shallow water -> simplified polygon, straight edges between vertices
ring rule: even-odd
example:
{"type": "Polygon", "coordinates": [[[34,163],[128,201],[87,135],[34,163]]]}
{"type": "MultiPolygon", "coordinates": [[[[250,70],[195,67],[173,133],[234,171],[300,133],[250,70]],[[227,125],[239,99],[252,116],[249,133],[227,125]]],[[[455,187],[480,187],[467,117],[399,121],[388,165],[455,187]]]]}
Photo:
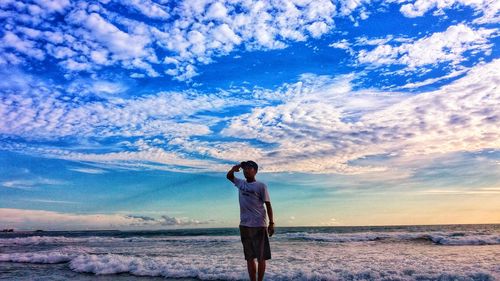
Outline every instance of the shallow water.
{"type": "MultiPolygon", "coordinates": [[[[267,263],[266,280],[500,280],[500,225],[454,225],[450,226],[357,227],[334,227],[278,228],[276,235],[271,238],[272,259],[267,263]]],[[[0,280],[166,280],[245,280],[247,275],[238,229],[199,229],[195,230],[122,232],[112,231],[17,233],[0,233],[0,280]]]]}

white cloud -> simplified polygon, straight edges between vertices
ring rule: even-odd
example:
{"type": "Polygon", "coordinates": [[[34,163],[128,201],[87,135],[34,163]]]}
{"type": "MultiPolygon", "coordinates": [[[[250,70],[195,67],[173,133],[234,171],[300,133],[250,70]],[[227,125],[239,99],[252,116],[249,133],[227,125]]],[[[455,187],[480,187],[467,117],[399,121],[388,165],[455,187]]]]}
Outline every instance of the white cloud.
{"type": "MultiPolygon", "coordinates": [[[[188,172],[213,171],[226,171],[229,163],[237,162],[251,155],[263,168],[259,172],[302,172],[319,173],[364,174],[376,179],[406,177],[411,176],[411,169],[405,171],[405,159],[414,159],[418,156],[436,157],[451,153],[476,151],[499,147],[500,132],[498,128],[500,97],[495,87],[499,83],[496,69],[500,68],[500,59],[487,64],[481,64],[468,70],[467,75],[435,91],[414,94],[386,92],[370,89],[352,90],[353,74],[335,77],[306,74],[296,84],[286,84],[275,91],[258,89],[251,93],[254,108],[249,113],[233,116],[197,116],[201,110],[218,110],[225,106],[243,104],[220,95],[191,95],[187,93],[164,93],[136,99],[94,103],[73,108],[60,104],[57,98],[44,96],[43,102],[34,95],[28,98],[20,94],[6,97],[0,105],[0,115],[4,121],[0,128],[4,133],[41,138],[59,136],[136,136],[141,138],[124,150],[107,153],[89,153],[46,147],[31,147],[19,144],[6,144],[5,149],[62,159],[103,164],[113,167],[155,169],[188,172]],[[223,137],[235,137],[239,140],[201,141],[195,135],[214,134],[209,127],[220,122],[228,122],[219,134],[223,137]],[[353,161],[376,155],[385,155],[391,159],[398,159],[398,166],[386,161],[368,165],[353,164],[353,161]],[[180,117],[183,122],[174,122],[173,117],[180,117]],[[268,143],[256,146],[255,141],[268,143]]],[[[29,85],[36,83],[28,79],[29,85]]],[[[43,86],[36,86],[41,91],[43,86]]]]}
{"type": "MultiPolygon", "coordinates": [[[[253,147],[250,142],[232,142],[210,141],[205,141],[193,140],[185,138],[174,138],[168,142],[168,144],[180,146],[184,152],[189,153],[195,152],[195,153],[221,160],[237,163],[241,162],[241,159],[245,159],[249,154],[256,158],[262,158],[265,154],[265,149],[253,147]]],[[[214,165],[213,170],[217,167],[219,171],[224,171],[228,167],[224,165],[214,165]]]]}
{"type": "MultiPolygon", "coordinates": [[[[39,139],[65,137],[138,137],[139,140],[126,149],[109,153],[85,153],[83,149],[69,150],[6,144],[5,149],[70,160],[97,163],[118,167],[155,169],[190,172],[227,170],[227,163],[237,161],[250,155],[264,168],[260,172],[294,172],[362,174],[380,178],[410,175],[403,164],[397,172],[389,165],[355,165],[352,161],[375,155],[385,155],[391,158],[412,159],[418,155],[442,155],[448,153],[475,151],[499,147],[500,133],[496,125],[500,119],[499,96],[494,86],[499,85],[497,70],[500,66],[499,59],[487,64],[481,64],[468,70],[467,75],[438,90],[416,94],[385,92],[373,89],[354,90],[352,85],[357,76],[353,74],[336,77],[303,74],[297,83],[284,85],[276,90],[257,89],[244,95],[246,100],[230,97],[229,93],[206,94],[194,92],[162,93],[141,97],[121,98],[88,102],[80,101],[81,96],[64,94],[62,90],[27,76],[23,77],[4,75],[0,88],[15,89],[15,94],[5,93],[0,102],[0,130],[1,134],[39,139]],[[240,105],[253,106],[251,112],[235,116],[216,116],[200,115],[204,111],[215,112],[227,107],[240,105]],[[221,137],[233,137],[239,140],[201,141],[195,136],[218,133],[212,131],[211,125],[229,121],[220,133],[221,137]]],[[[77,93],[81,90],[76,86],[70,91],[77,93]]]]}
{"type": "Polygon", "coordinates": [[[380,45],[385,44],[394,39],[395,41],[397,40],[401,40],[401,38],[397,38],[395,39],[393,35],[389,34],[383,38],[368,38],[364,36],[356,38],[356,44],[359,45],[380,45]]]}
{"type": "Polygon", "coordinates": [[[175,225],[173,226],[193,225],[207,224],[207,222],[204,222],[193,219],[185,218],[179,218],[162,215],[160,221],[161,225],[165,225],[170,226],[175,225]]]}
{"type": "Polygon", "coordinates": [[[74,201],[56,200],[39,199],[35,199],[25,198],[20,200],[24,201],[33,202],[37,202],[54,204],[79,204],[79,202],[74,201]]]}
{"type": "Polygon", "coordinates": [[[35,0],[34,2],[44,9],[51,11],[55,11],[60,13],[64,11],[70,5],[70,1],[68,0],[35,0]]]}
{"type": "Polygon", "coordinates": [[[338,41],[330,44],[329,46],[334,48],[345,49],[347,49],[346,50],[350,48],[350,46],[349,42],[345,39],[338,41]]]}
{"type": "Polygon", "coordinates": [[[483,28],[475,29],[463,24],[459,24],[448,27],[444,32],[438,32],[410,43],[404,43],[398,46],[392,46],[388,44],[380,45],[371,51],[361,50],[358,54],[358,62],[365,64],[370,64],[376,66],[391,64],[399,64],[407,66],[409,71],[419,67],[449,61],[452,65],[456,65],[465,60],[464,53],[468,52],[490,54],[492,46],[487,40],[496,33],[497,29],[487,29],[483,28]]]}
{"type": "Polygon", "coordinates": [[[64,66],[67,70],[74,71],[78,71],[91,70],[93,67],[90,63],[86,62],[79,62],[72,59],[67,59],[69,60],[62,61],[61,60],[60,65],[64,66]]]}
{"type": "MultiPolygon", "coordinates": [[[[88,163],[103,164],[106,168],[139,170],[150,169],[180,172],[189,172],[194,173],[212,171],[223,171],[227,169],[227,165],[214,160],[201,159],[191,156],[187,153],[182,151],[169,151],[159,147],[152,146],[151,143],[141,140],[136,143],[129,146],[139,151],[133,151],[127,150],[118,152],[98,153],[85,153],[56,148],[34,147],[18,144],[6,144],[4,148],[8,150],[50,158],[61,159],[88,163]]],[[[11,183],[8,181],[3,184],[10,185],[16,184],[20,186],[18,182],[11,183]]],[[[35,186],[37,183],[29,181],[30,186],[35,186]]]]}
{"type": "Polygon", "coordinates": [[[97,93],[116,94],[122,92],[126,90],[126,86],[120,83],[111,82],[107,81],[97,81],[93,83],[93,85],[92,90],[97,93]]]}
{"type": "Polygon", "coordinates": [[[170,17],[170,16],[168,12],[168,8],[165,7],[159,4],[149,0],[129,0],[125,1],[121,1],[122,4],[130,6],[133,9],[140,12],[144,15],[150,18],[166,19],[170,17]]]}
{"type": "Polygon", "coordinates": [[[107,171],[102,169],[86,168],[72,168],[68,170],[70,170],[79,172],[83,173],[92,174],[102,174],[107,172],[107,171]]]}
{"type": "Polygon", "coordinates": [[[329,219],[329,220],[321,222],[320,225],[323,226],[332,226],[339,225],[342,223],[336,220],[338,219],[332,218],[329,219]]]}
{"type": "Polygon", "coordinates": [[[224,20],[227,16],[227,10],[225,6],[220,2],[215,2],[210,5],[207,11],[206,16],[209,19],[217,19],[224,20]]]}
{"type": "Polygon", "coordinates": [[[15,50],[20,53],[21,53],[38,60],[42,60],[46,57],[43,52],[35,47],[36,42],[26,39],[22,39],[18,37],[14,32],[7,31],[1,40],[0,49],[7,49],[11,48],[15,50]]]}
{"type": "Polygon", "coordinates": [[[313,38],[318,38],[329,30],[329,26],[326,23],[317,21],[308,26],[307,29],[311,34],[313,38]]]}
{"type": "Polygon", "coordinates": [[[195,1],[186,1],[174,9],[175,13],[180,16],[181,20],[175,22],[169,31],[153,29],[153,33],[159,41],[177,54],[174,58],[178,61],[175,70],[168,71],[167,74],[176,76],[181,80],[186,80],[196,75],[196,69],[187,67],[194,61],[206,63],[211,62],[211,57],[225,55],[242,44],[247,50],[284,48],[289,40],[302,41],[309,35],[313,37],[319,37],[333,28],[333,17],[335,13],[335,6],[329,1],[307,1],[299,4],[266,2],[238,1],[229,2],[209,1],[203,3],[195,1]],[[186,75],[182,74],[187,71],[192,74],[186,75]]]}
{"type": "MultiPolygon", "coordinates": [[[[165,137],[204,135],[211,133],[210,128],[204,123],[191,117],[192,121],[186,121],[188,117],[193,116],[202,111],[217,111],[225,107],[248,103],[244,100],[226,97],[222,94],[207,94],[164,92],[146,96],[126,99],[113,96],[126,89],[122,84],[105,81],[75,81],[65,90],[73,94],[69,95],[57,91],[58,86],[49,85],[34,79],[29,83],[22,83],[24,89],[16,93],[5,94],[0,102],[0,115],[2,119],[0,126],[0,132],[6,135],[11,135],[47,138],[56,138],[66,136],[97,136],[101,137],[118,136],[146,136],[161,135],[165,137]],[[98,95],[109,98],[103,101],[87,102],[78,101],[86,95],[98,95]]],[[[17,84],[17,79],[9,80],[11,76],[7,75],[5,88],[17,84]]]]}
{"type": "Polygon", "coordinates": [[[24,189],[28,189],[37,188],[41,186],[52,185],[63,185],[67,184],[67,183],[63,181],[45,178],[42,178],[38,177],[40,178],[26,179],[27,178],[19,179],[14,179],[1,182],[0,183],[1,186],[8,188],[24,189]]]}
{"type": "MultiPolygon", "coordinates": [[[[72,72],[88,71],[92,72],[104,65],[121,64],[122,67],[142,70],[152,77],[159,76],[151,65],[158,62],[154,50],[150,47],[152,43],[148,32],[139,28],[132,29],[132,32],[124,31],[119,28],[108,18],[104,18],[105,13],[99,14],[106,9],[99,9],[94,5],[90,5],[84,2],[73,3],[70,8],[68,1],[41,1],[45,9],[39,12],[46,16],[39,17],[28,17],[26,9],[14,6],[8,21],[15,25],[16,29],[9,33],[5,44],[0,49],[5,49],[4,62],[8,61],[9,47],[17,46],[16,50],[29,57],[34,57],[40,60],[48,55],[58,59],[60,66],[72,72]],[[47,16],[52,12],[65,13],[65,21],[54,21],[54,16],[47,16]]],[[[130,0],[131,5],[136,6],[140,4],[130,0]]]]}
{"type": "Polygon", "coordinates": [[[401,13],[407,17],[418,17],[422,16],[429,11],[434,9],[438,9],[438,11],[442,11],[444,9],[450,9],[457,6],[468,6],[479,12],[480,12],[484,15],[476,20],[477,23],[498,23],[500,20],[499,13],[500,9],[500,5],[498,1],[484,0],[469,1],[467,0],[417,0],[412,3],[402,5],[400,9],[401,13]]]}
{"type": "MultiPolygon", "coordinates": [[[[115,26],[104,19],[96,13],[82,15],[85,27],[92,32],[88,33],[96,40],[99,41],[111,51],[115,55],[120,58],[130,58],[145,56],[145,46],[150,43],[149,38],[145,36],[134,35],[130,35],[127,33],[122,31],[115,26]]],[[[82,18],[78,18],[74,20],[82,20],[82,18]]]]}
{"type": "Polygon", "coordinates": [[[344,15],[345,16],[349,15],[356,9],[364,4],[371,2],[368,0],[345,0],[339,2],[340,6],[340,14],[344,15]]]}
{"type": "Polygon", "coordinates": [[[97,50],[91,51],[90,56],[90,57],[92,60],[94,62],[98,64],[103,64],[105,65],[110,63],[110,61],[108,58],[109,51],[103,49],[101,50],[97,50]]]}
{"type": "Polygon", "coordinates": [[[433,84],[440,81],[445,80],[456,77],[465,73],[469,70],[468,68],[464,68],[462,69],[456,70],[446,75],[439,77],[434,78],[430,78],[420,82],[408,83],[400,87],[402,89],[408,89],[417,88],[428,85],[433,84]]]}
{"type": "Polygon", "coordinates": [[[342,39],[342,40],[330,44],[327,46],[334,48],[346,50],[351,56],[355,56],[355,52],[351,46],[351,45],[346,39],[342,39]]]}
{"type": "Polygon", "coordinates": [[[0,224],[9,228],[28,230],[40,229],[47,230],[75,230],[98,229],[135,229],[158,228],[169,226],[189,226],[209,223],[208,222],[195,220],[196,219],[170,217],[165,215],[161,218],[157,219],[141,216],[117,214],[87,214],[65,213],[52,211],[0,208],[0,224]]]}
{"type": "MultiPolygon", "coordinates": [[[[369,13],[365,6],[370,2],[345,0],[335,3],[329,0],[284,2],[246,1],[242,0],[226,2],[217,0],[197,1],[182,1],[171,7],[149,1],[128,0],[115,3],[123,6],[131,12],[139,12],[143,17],[127,17],[109,10],[106,3],[95,3],[60,1],[39,1],[38,5],[4,3],[6,21],[11,28],[4,33],[1,49],[0,64],[18,64],[27,59],[43,60],[50,56],[58,60],[60,66],[72,72],[93,72],[105,66],[115,65],[131,71],[130,77],[157,77],[164,74],[173,76],[178,80],[190,80],[198,74],[197,65],[211,63],[214,57],[227,55],[236,49],[247,50],[277,49],[286,47],[289,42],[304,41],[309,37],[318,38],[331,31],[336,17],[348,17],[357,22],[354,12],[358,10],[360,19],[366,19],[369,13]],[[66,22],[52,21],[51,13],[63,13],[66,17],[66,22]],[[166,53],[167,60],[156,56],[160,53],[166,53]],[[36,9],[42,17],[32,17],[36,9]],[[169,64],[168,60],[175,60],[175,64],[169,64]]],[[[439,38],[439,33],[413,43],[399,46],[383,45],[372,51],[363,51],[358,57],[360,62],[380,64],[395,63],[420,65],[435,62],[460,60],[464,51],[488,52],[491,48],[486,41],[488,29],[472,29],[458,25],[446,31],[439,38]],[[421,52],[418,45],[436,46],[432,52],[421,52]],[[455,38],[453,31],[460,32],[455,38]]],[[[498,21],[499,1],[464,1],[419,0],[403,4],[401,10],[404,15],[413,17],[422,15],[433,9],[450,9],[456,6],[469,6],[482,13],[482,17],[476,19],[473,23],[493,23],[498,21]]],[[[378,44],[385,44],[380,39],[378,44]]]]}
{"type": "MultiPolygon", "coordinates": [[[[374,90],[353,90],[351,84],[356,75],[334,77],[303,74],[299,83],[285,85],[276,91],[256,91],[252,93],[256,101],[267,100],[272,101],[273,105],[264,102],[255,104],[251,112],[231,117],[212,117],[208,119],[198,119],[194,110],[215,98],[199,98],[191,100],[186,94],[158,95],[116,104],[92,104],[93,111],[100,114],[88,114],[85,106],[66,116],[57,131],[60,136],[66,134],[62,129],[69,126],[67,134],[92,135],[121,135],[140,136],[141,140],[130,144],[130,150],[100,154],[77,152],[54,148],[34,147],[17,144],[6,145],[4,149],[69,160],[104,164],[111,167],[154,169],[187,172],[214,171],[226,171],[229,163],[237,162],[250,156],[263,167],[259,172],[293,172],[359,174],[369,175],[373,179],[391,179],[411,176],[411,167],[406,160],[419,156],[438,157],[449,153],[479,151],[484,149],[500,147],[500,132],[495,124],[500,118],[500,97],[495,89],[499,82],[496,72],[500,65],[500,60],[471,68],[465,76],[438,90],[416,94],[385,92],[374,90]],[[223,120],[231,122],[219,133],[225,137],[234,137],[248,141],[202,141],[181,133],[183,127],[173,122],[169,127],[169,136],[164,143],[155,137],[167,120],[157,123],[148,120],[145,116],[170,117],[175,115],[182,116],[186,122],[200,122],[206,126],[223,120]],[[391,159],[397,159],[397,165],[382,161],[377,164],[362,165],[351,162],[375,155],[386,155],[391,159]],[[88,120],[91,126],[78,126],[71,129],[72,120],[88,120]],[[254,140],[267,143],[264,147],[254,145],[254,140]],[[133,132],[131,124],[140,124],[141,128],[133,132]],[[99,124],[109,124],[109,129],[105,127],[95,131],[99,124]],[[106,121],[91,121],[99,115],[106,121]]],[[[9,102],[0,105],[3,120],[16,120],[25,126],[34,126],[30,120],[37,115],[33,108],[33,100],[22,99],[18,95],[9,102]],[[22,116],[13,115],[19,111],[6,110],[11,102],[23,107],[22,116]]],[[[37,121],[40,136],[55,134],[49,128],[57,128],[51,120],[57,120],[65,114],[52,108],[55,100],[45,98],[48,106],[36,106],[48,122],[37,121]]],[[[32,127],[29,132],[34,136],[36,131],[32,127]]]]}
{"type": "Polygon", "coordinates": [[[415,191],[416,194],[425,195],[453,195],[474,194],[486,194],[500,195],[500,188],[494,187],[490,188],[486,188],[466,189],[429,189],[416,192],[415,191]]]}
{"type": "Polygon", "coordinates": [[[394,93],[372,92],[353,92],[349,86],[350,79],[331,81],[325,85],[314,88],[303,89],[299,82],[281,104],[254,109],[249,113],[233,118],[229,126],[222,131],[222,135],[247,139],[256,139],[272,144],[272,148],[265,150],[264,157],[255,159],[266,166],[266,171],[287,171],[319,173],[380,173],[391,169],[383,166],[375,167],[350,165],[350,161],[373,155],[392,155],[409,159],[418,155],[437,155],[465,151],[479,151],[484,149],[500,147],[500,132],[496,125],[500,117],[500,97],[494,86],[499,84],[496,70],[500,65],[500,60],[488,64],[479,66],[469,71],[468,75],[438,90],[411,96],[394,93]]]}
{"type": "Polygon", "coordinates": [[[143,17],[130,17],[108,10],[108,4],[104,3],[71,2],[66,1],[39,1],[38,5],[15,5],[11,3],[4,4],[6,20],[13,29],[4,34],[1,63],[19,63],[24,57],[42,60],[48,55],[58,60],[61,67],[73,72],[85,71],[92,72],[108,65],[115,65],[135,71],[130,74],[136,77],[139,72],[152,77],[157,77],[163,73],[174,76],[177,80],[189,80],[197,74],[196,65],[210,63],[214,57],[226,55],[238,48],[245,50],[257,50],[283,48],[287,46],[288,42],[303,41],[310,37],[319,38],[334,28],[334,17],[344,17],[351,14],[357,9],[363,10],[362,5],[364,1],[340,1],[340,12],[336,10],[335,4],[331,0],[284,2],[250,1],[243,0],[226,2],[216,0],[198,1],[184,0],[171,7],[149,1],[128,0],[113,4],[123,6],[131,12],[139,12],[143,17]],[[157,58],[157,53],[167,53],[166,57],[175,59],[174,69],[163,63],[163,58],[157,58]],[[62,13],[65,17],[65,21],[56,21],[50,13],[62,13]],[[22,57],[17,57],[14,48],[22,57]],[[32,17],[37,12],[40,17],[32,17]]]}
{"type": "Polygon", "coordinates": [[[48,45],[47,48],[48,53],[54,57],[58,59],[63,59],[71,57],[77,54],[76,53],[76,52],[67,47],[56,47],[52,45],[48,45]]]}

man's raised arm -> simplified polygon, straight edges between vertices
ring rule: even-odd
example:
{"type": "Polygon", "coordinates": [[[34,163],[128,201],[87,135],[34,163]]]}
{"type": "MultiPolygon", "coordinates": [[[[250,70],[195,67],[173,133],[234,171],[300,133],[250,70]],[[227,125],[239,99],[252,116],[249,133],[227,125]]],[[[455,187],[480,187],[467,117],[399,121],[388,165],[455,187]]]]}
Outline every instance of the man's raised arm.
{"type": "Polygon", "coordinates": [[[234,177],[234,172],[239,172],[239,170],[241,167],[241,165],[239,164],[234,166],[233,166],[229,172],[228,171],[226,178],[227,176],[227,179],[234,183],[235,175],[234,177]]]}

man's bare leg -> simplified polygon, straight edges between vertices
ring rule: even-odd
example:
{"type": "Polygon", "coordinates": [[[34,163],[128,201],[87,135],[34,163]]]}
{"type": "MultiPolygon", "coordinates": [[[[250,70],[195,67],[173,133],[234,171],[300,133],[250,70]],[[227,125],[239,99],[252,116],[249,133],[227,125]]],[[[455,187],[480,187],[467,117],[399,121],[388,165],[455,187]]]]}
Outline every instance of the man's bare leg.
{"type": "Polygon", "coordinates": [[[266,267],[266,260],[264,259],[258,261],[258,280],[261,281],[263,280],[266,267]]]}
{"type": "MultiPolygon", "coordinates": [[[[256,265],[254,259],[250,259],[252,260],[247,260],[247,265],[249,276],[251,281],[256,281],[256,265]]],[[[260,262],[259,264],[259,269],[260,267],[260,262]]]]}

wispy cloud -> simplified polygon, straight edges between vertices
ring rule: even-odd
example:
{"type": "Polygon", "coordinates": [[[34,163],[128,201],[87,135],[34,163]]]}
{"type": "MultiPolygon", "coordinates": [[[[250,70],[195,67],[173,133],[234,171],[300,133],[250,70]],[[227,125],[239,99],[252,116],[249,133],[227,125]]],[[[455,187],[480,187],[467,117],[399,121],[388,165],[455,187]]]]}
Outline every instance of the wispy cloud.
{"type": "Polygon", "coordinates": [[[16,179],[4,181],[0,183],[1,186],[8,188],[29,189],[47,185],[64,185],[68,182],[53,179],[43,178],[37,177],[39,178],[27,179],[16,179]]]}
{"type": "Polygon", "coordinates": [[[445,80],[453,78],[461,75],[466,73],[469,69],[468,68],[464,68],[462,69],[453,71],[450,73],[446,75],[440,77],[430,78],[423,81],[417,82],[408,83],[400,87],[402,89],[411,89],[429,85],[436,83],[436,82],[445,80]]]}
{"type": "Polygon", "coordinates": [[[334,218],[330,218],[329,220],[321,222],[320,225],[323,226],[333,226],[342,224],[341,222],[334,218]]]}
{"type": "Polygon", "coordinates": [[[24,201],[33,202],[47,203],[54,204],[52,203],[59,204],[80,204],[80,202],[73,201],[57,200],[38,199],[36,199],[30,198],[21,199],[24,201]]]}
{"type": "Polygon", "coordinates": [[[419,194],[430,195],[458,195],[479,194],[489,195],[496,194],[500,194],[500,188],[496,187],[492,187],[490,188],[486,188],[464,189],[430,189],[417,192],[415,192],[419,194]]]}
{"type": "Polygon", "coordinates": [[[107,171],[102,169],[86,168],[71,168],[68,170],[70,170],[83,173],[92,174],[103,174],[107,172],[107,171]]]}

